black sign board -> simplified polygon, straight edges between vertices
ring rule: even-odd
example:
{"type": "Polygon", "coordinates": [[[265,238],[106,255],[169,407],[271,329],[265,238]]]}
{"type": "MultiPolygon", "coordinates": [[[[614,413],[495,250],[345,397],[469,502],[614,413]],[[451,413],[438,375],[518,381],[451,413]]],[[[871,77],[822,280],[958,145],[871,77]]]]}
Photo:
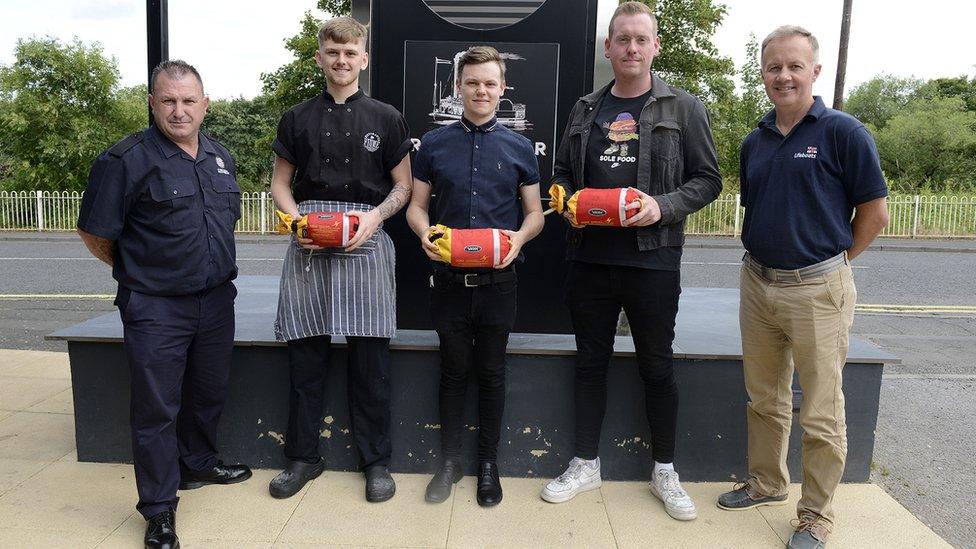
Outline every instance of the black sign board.
{"type": "MultiPolygon", "coordinates": [[[[515,129],[535,143],[542,179],[542,197],[546,200],[553,160],[569,111],[578,98],[591,91],[597,0],[373,0],[370,8],[370,95],[403,111],[415,139],[458,113],[453,97],[453,67],[455,56],[471,45],[491,45],[506,55],[508,87],[498,113],[515,129]]],[[[514,331],[536,333],[570,333],[571,327],[562,299],[566,227],[562,220],[549,215],[543,232],[525,247],[526,261],[519,268],[519,313],[514,331]]],[[[427,282],[430,271],[429,263],[401,214],[388,221],[385,228],[397,246],[398,327],[402,329],[429,329],[427,282]]]]}

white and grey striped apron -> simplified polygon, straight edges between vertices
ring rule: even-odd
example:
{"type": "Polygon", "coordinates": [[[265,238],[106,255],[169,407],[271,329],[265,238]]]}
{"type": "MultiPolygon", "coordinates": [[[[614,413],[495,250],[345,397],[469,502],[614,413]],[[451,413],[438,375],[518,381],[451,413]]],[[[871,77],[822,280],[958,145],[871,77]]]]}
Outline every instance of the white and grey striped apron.
{"type": "MultiPolygon", "coordinates": [[[[286,252],[280,284],[277,318],[275,322],[275,333],[278,340],[285,341],[323,335],[333,335],[390,338],[394,335],[396,327],[395,294],[395,253],[392,241],[382,229],[378,229],[370,239],[351,252],[345,252],[340,249],[307,250],[299,246],[293,235],[286,252]]],[[[360,203],[310,200],[298,204],[299,213],[304,215],[314,211],[370,211],[372,206],[360,203]]]]}

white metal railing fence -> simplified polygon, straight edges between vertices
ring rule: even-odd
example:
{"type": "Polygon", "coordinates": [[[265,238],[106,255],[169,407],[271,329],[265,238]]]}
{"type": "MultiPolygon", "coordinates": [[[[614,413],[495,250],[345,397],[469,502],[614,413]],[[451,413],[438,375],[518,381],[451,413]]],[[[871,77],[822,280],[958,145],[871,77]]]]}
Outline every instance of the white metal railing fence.
{"type": "MultiPolygon", "coordinates": [[[[913,238],[976,238],[976,196],[948,196],[894,195],[889,197],[890,223],[881,236],[913,238]]],[[[42,191],[0,191],[0,231],[69,231],[74,230],[83,194],[72,191],[55,192],[42,191]]],[[[725,194],[701,210],[687,218],[686,233],[690,235],[709,236],[736,236],[740,234],[745,210],[739,204],[739,194],[725,194]]],[[[275,218],[273,200],[268,192],[243,192],[241,199],[242,216],[237,226],[238,233],[267,234],[274,232],[275,218]]]]}

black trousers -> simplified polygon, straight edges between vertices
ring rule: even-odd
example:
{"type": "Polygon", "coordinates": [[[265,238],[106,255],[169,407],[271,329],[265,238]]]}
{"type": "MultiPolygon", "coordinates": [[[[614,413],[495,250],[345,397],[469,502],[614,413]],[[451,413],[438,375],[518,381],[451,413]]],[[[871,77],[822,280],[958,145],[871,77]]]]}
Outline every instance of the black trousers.
{"type": "Polygon", "coordinates": [[[455,283],[443,283],[436,281],[430,295],[430,310],[432,321],[440,342],[441,374],[439,392],[442,452],[445,457],[457,459],[461,458],[465,402],[469,376],[473,369],[477,374],[478,389],[479,430],[477,456],[479,461],[496,461],[501,424],[505,403],[505,363],[508,338],[514,324],[517,306],[517,281],[511,281],[471,288],[455,283]]]}
{"type": "MultiPolygon", "coordinates": [[[[348,352],[347,391],[352,433],[361,457],[363,468],[375,465],[388,465],[391,457],[390,423],[389,338],[347,337],[348,352]]],[[[284,451],[287,458],[294,461],[316,462],[321,457],[318,450],[323,407],[326,372],[330,362],[331,336],[318,336],[289,341],[290,386],[289,419],[284,451]]]]}
{"type": "Polygon", "coordinates": [[[673,462],[678,404],[678,392],[674,377],[672,344],[680,290],[680,272],[570,262],[567,278],[566,300],[570,310],[577,344],[575,395],[576,417],[576,456],[586,459],[596,459],[607,400],[607,370],[612,355],[617,323],[621,307],[627,315],[635,347],[639,373],[644,383],[646,414],[650,427],[653,459],[659,463],[673,462]]]}
{"type": "Polygon", "coordinates": [[[116,302],[120,310],[124,333],[123,345],[130,369],[130,418],[135,476],[139,499],[137,509],[146,519],[160,512],[178,507],[177,491],[182,470],[193,472],[209,469],[216,464],[216,440],[217,426],[226,398],[235,330],[234,303],[237,291],[233,283],[229,281],[208,291],[186,296],[154,296],[120,288],[116,302]]]}

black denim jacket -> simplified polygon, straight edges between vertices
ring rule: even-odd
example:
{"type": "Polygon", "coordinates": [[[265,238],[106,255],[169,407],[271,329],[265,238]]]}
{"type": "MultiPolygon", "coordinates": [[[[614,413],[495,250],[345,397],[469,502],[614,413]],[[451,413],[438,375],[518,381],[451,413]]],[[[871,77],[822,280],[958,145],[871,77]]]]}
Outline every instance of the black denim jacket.
{"type": "MultiPolygon", "coordinates": [[[[650,226],[638,228],[638,246],[641,251],[666,246],[681,246],[684,242],[684,225],[686,217],[716,199],[723,187],[717,164],[717,157],[706,110],[700,100],[683,90],[671,86],[652,73],[652,93],[641,111],[637,188],[653,197],[661,207],[661,221],[650,226]]],[[[551,182],[565,187],[568,197],[584,186],[584,166],[587,148],[586,142],[603,98],[613,85],[613,80],[607,86],[582,98],[574,105],[554,161],[554,170],[551,182]]],[[[578,245],[581,239],[580,230],[570,228],[570,243],[578,245]]]]}

